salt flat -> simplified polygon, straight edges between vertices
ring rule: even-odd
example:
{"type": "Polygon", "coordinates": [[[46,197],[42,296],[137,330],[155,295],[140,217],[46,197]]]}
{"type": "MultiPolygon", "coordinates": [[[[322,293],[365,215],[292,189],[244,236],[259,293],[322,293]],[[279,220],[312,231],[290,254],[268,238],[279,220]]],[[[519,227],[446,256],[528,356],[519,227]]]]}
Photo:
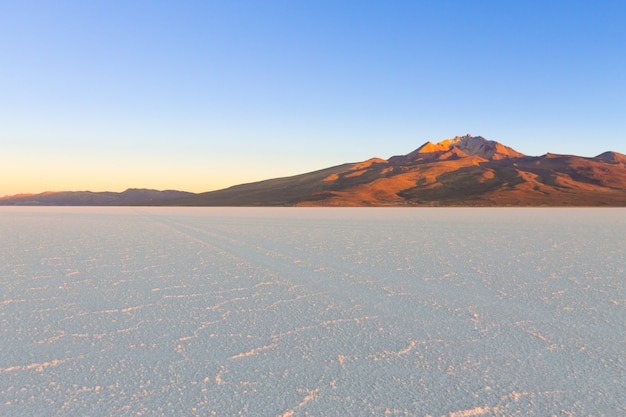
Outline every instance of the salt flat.
{"type": "Polygon", "coordinates": [[[0,210],[0,416],[7,416],[444,416],[626,416],[625,334],[626,209],[313,209],[273,208],[4,208],[0,210]]]}

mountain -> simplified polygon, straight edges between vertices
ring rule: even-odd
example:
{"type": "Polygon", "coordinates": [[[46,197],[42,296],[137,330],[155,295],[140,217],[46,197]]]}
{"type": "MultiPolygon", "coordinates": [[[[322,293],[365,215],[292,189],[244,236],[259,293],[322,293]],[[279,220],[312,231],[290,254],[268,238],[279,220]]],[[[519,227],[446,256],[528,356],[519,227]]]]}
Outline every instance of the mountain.
{"type": "Polygon", "coordinates": [[[37,194],[21,194],[13,196],[0,197],[0,205],[47,206],[106,206],[129,205],[137,205],[148,204],[160,201],[192,196],[193,193],[171,190],[161,191],[146,189],[128,189],[121,193],[113,192],[92,192],[88,191],[48,192],[37,194]]]}
{"type": "Polygon", "coordinates": [[[434,143],[428,142],[409,154],[391,157],[387,160],[375,158],[362,162],[345,164],[299,175],[256,182],[163,202],[168,205],[197,206],[626,206],[626,156],[615,152],[606,152],[593,158],[565,155],[548,154],[536,157],[525,155],[499,143],[477,136],[467,135],[434,143]]]}
{"type": "Polygon", "coordinates": [[[626,155],[615,152],[606,152],[592,158],[569,155],[546,154],[541,156],[527,156],[498,142],[467,135],[434,143],[428,142],[406,155],[393,156],[387,160],[374,158],[361,162],[344,164],[294,176],[267,180],[233,186],[225,189],[197,194],[175,191],[163,191],[130,189],[120,193],[67,192],[17,196],[0,198],[0,205],[142,205],[165,206],[626,206],[626,155]]]}
{"type": "Polygon", "coordinates": [[[427,158],[437,158],[446,155],[451,152],[458,156],[467,156],[471,155],[490,160],[499,160],[507,158],[512,158],[523,157],[524,155],[495,141],[490,141],[480,136],[474,137],[467,135],[463,137],[456,137],[452,139],[447,139],[436,144],[429,142],[426,143],[407,155],[401,156],[397,156],[390,158],[389,162],[393,164],[400,164],[427,158]]]}

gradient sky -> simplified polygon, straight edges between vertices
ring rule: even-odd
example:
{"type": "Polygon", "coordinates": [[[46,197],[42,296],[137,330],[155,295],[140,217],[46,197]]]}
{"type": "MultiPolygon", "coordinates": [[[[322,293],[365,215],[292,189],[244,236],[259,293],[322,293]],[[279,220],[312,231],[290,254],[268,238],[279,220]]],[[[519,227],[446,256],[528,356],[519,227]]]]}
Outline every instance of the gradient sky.
{"type": "Polygon", "coordinates": [[[592,157],[609,149],[626,154],[626,1],[350,1],[346,0],[236,1],[110,1],[0,1],[0,195],[68,190],[121,191],[130,187],[207,191],[245,182],[302,173],[343,163],[408,153],[424,143],[470,133],[501,142],[525,154],[566,153],[592,157]]]}

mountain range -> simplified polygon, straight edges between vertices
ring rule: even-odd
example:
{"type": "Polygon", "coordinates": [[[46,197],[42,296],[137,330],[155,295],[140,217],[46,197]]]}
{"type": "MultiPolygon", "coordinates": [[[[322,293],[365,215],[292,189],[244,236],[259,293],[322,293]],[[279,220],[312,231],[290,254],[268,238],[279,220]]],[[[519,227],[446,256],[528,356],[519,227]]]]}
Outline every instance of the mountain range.
{"type": "Polygon", "coordinates": [[[592,158],[570,155],[547,154],[540,156],[527,156],[498,142],[467,135],[434,143],[428,142],[406,155],[393,156],[387,160],[374,158],[361,162],[344,164],[294,176],[272,179],[234,186],[220,190],[196,194],[179,191],[162,191],[129,189],[122,193],[69,192],[14,196],[0,198],[0,205],[144,205],[167,206],[626,206],[626,155],[615,152],[606,152],[592,158]]]}
{"type": "Polygon", "coordinates": [[[39,194],[22,194],[11,196],[0,197],[0,205],[43,206],[106,206],[129,205],[142,205],[185,197],[194,196],[194,193],[172,190],[167,190],[163,191],[144,189],[128,189],[123,192],[102,192],[80,191],[47,192],[39,194]]]}

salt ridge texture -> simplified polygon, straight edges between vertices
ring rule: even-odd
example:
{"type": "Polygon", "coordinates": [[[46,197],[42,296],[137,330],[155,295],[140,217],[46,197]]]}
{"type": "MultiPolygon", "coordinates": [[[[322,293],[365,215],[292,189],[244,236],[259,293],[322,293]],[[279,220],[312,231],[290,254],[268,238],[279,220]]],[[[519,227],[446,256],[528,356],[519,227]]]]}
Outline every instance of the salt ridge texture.
{"type": "Polygon", "coordinates": [[[0,415],[7,416],[441,416],[453,417],[526,415],[583,416],[625,416],[625,309],[626,209],[449,209],[23,208],[0,208],[0,415]]]}

